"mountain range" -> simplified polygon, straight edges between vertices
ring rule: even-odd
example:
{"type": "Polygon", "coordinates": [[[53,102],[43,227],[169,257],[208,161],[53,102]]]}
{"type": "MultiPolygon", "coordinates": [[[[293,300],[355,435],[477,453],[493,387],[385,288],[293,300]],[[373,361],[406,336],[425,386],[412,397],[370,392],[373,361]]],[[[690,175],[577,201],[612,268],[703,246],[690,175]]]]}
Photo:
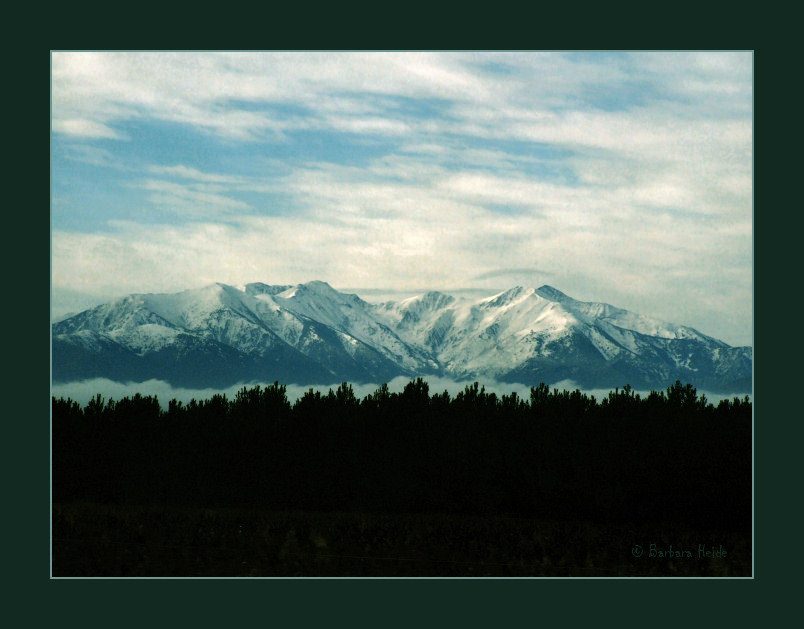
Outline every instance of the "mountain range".
{"type": "Polygon", "coordinates": [[[571,380],[584,388],[614,388],[628,384],[637,389],[661,389],[679,380],[707,391],[730,393],[752,392],[752,348],[731,346],[686,326],[667,323],[603,303],[578,301],[548,285],[537,288],[515,287],[492,296],[472,301],[433,291],[407,299],[374,304],[334,289],[326,282],[314,281],[296,285],[249,284],[233,286],[220,283],[172,294],[133,294],[52,323],[52,377],[54,384],[100,377],[127,383],[159,378],[175,386],[202,388],[277,381],[300,384],[329,384],[341,382],[382,383],[395,378],[433,375],[461,380],[492,380],[533,385],[571,380]]]}

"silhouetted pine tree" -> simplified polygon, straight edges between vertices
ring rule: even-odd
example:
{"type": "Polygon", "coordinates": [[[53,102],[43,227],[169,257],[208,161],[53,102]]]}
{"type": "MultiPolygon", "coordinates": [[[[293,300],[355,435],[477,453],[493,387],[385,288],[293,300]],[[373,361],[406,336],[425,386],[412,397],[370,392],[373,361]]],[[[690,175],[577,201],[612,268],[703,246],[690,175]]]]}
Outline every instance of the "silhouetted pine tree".
{"type": "Polygon", "coordinates": [[[55,501],[90,500],[99,502],[217,504],[280,508],[398,512],[513,513],[617,522],[681,522],[698,527],[749,527],[751,518],[751,438],[752,406],[748,398],[722,401],[715,407],[689,385],[679,383],[641,398],[627,385],[598,400],[579,391],[550,391],[546,385],[531,388],[528,398],[490,393],[476,381],[452,398],[447,392],[431,395],[427,381],[417,377],[396,394],[383,385],[360,401],[347,382],[324,394],[310,389],[291,406],[284,385],[243,388],[229,401],[223,394],[185,404],[172,399],[163,411],[156,397],[136,395],[115,401],[96,396],[83,408],[71,399],[53,399],[53,495],[55,501]]]}

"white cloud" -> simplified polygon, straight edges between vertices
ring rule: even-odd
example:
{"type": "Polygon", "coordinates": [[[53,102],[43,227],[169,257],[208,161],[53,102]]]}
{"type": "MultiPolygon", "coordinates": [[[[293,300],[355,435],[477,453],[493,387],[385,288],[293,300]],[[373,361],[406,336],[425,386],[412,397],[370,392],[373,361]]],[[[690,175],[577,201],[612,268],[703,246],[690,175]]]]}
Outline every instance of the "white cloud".
{"type": "Polygon", "coordinates": [[[241,184],[246,180],[242,177],[210,173],[206,173],[199,170],[185,165],[178,164],[173,166],[151,166],[147,168],[148,172],[158,175],[168,176],[202,182],[209,183],[234,184],[241,184]]]}
{"type": "Polygon", "coordinates": [[[170,211],[193,217],[218,217],[237,210],[248,211],[251,207],[246,203],[221,193],[224,189],[215,184],[201,183],[181,184],[167,180],[146,179],[135,185],[148,192],[148,199],[155,205],[170,211]]]}
{"type": "MultiPolygon", "coordinates": [[[[571,137],[579,142],[628,141],[631,134],[613,136],[594,121],[607,116],[601,112],[590,119],[571,111],[555,115],[553,108],[583,109],[590,103],[582,96],[603,89],[626,89],[637,75],[644,91],[661,90],[663,111],[673,108],[668,98],[694,95],[695,100],[682,106],[693,110],[707,107],[719,94],[728,94],[732,108],[750,104],[750,54],[637,53],[619,60],[589,61],[554,53],[326,53],[187,53],[61,52],[52,54],[54,118],[88,118],[100,123],[148,116],[188,124],[233,137],[247,138],[301,125],[352,125],[352,131],[404,131],[405,123],[388,119],[387,108],[367,97],[397,97],[440,100],[456,123],[451,128],[497,137],[550,137],[553,128],[564,143],[567,126],[579,130],[571,137]],[[282,120],[238,104],[266,103],[299,105],[319,116],[292,115],[282,120]],[[507,66],[514,71],[501,74],[484,66],[488,63],[507,66]]],[[[632,131],[634,126],[617,123],[613,114],[608,125],[614,132],[632,131]]]]}
{"type": "Polygon", "coordinates": [[[88,138],[125,139],[125,136],[118,133],[108,126],[100,122],[86,119],[55,119],[52,123],[52,128],[54,132],[77,137],[88,138]]]}
{"type": "MultiPolygon", "coordinates": [[[[448,194],[438,177],[416,183],[383,181],[373,184],[344,168],[297,171],[286,182],[308,211],[290,216],[232,215],[238,224],[225,226],[207,222],[178,226],[152,226],[116,223],[117,232],[101,236],[56,231],[53,235],[53,284],[74,290],[92,286],[122,294],[129,292],[172,291],[216,281],[285,283],[322,279],[339,286],[417,289],[424,287],[465,288],[479,286],[474,279],[492,269],[538,267],[551,275],[556,286],[578,298],[605,301],[697,327],[705,332],[728,339],[737,331],[721,324],[728,313],[750,313],[750,223],[740,226],[718,218],[706,222],[670,212],[661,203],[650,211],[623,203],[622,196],[596,187],[568,190],[572,203],[554,186],[542,186],[487,175],[480,189],[499,193],[504,202],[506,190],[518,200],[529,201],[532,212],[509,215],[495,214],[483,206],[484,196],[459,187],[460,194],[448,194]],[[712,277],[728,278],[728,284],[712,282],[712,277]]],[[[150,187],[176,194],[179,202],[189,202],[185,188],[161,182],[150,187]]],[[[479,285],[506,288],[502,278],[488,278],[479,285]]],[[[226,199],[224,195],[196,192],[198,198],[226,199]]]]}
{"type": "Polygon", "coordinates": [[[147,193],[149,202],[193,222],[177,226],[114,223],[113,233],[87,235],[58,229],[53,235],[53,284],[61,288],[92,294],[181,289],[213,281],[291,282],[324,279],[337,286],[376,287],[400,290],[427,287],[468,288],[476,285],[504,288],[490,270],[540,268],[562,290],[581,299],[602,300],[695,327],[733,343],[750,343],[752,166],[751,53],[636,53],[604,58],[553,53],[53,53],[53,130],[79,139],[125,138],[114,130],[131,121],[171,121],[232,141],[290,141],[288,132],[301,129],[346,133],[388,143],[386,153],[356,167],[295,158],[283,162],[266,148],[266,177],[224,173],[191,162],[152,165],[132,184],[147,193]],[[282,216],[271,216],[253,200],[260,194],[283,194],[282,216]]]}

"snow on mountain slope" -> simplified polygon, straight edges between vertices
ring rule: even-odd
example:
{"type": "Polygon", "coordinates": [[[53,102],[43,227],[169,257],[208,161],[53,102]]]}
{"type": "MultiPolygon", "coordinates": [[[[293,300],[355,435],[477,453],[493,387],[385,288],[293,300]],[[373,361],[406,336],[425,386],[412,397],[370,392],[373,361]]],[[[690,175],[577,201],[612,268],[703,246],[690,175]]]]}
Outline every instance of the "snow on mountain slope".
{"type": "Polygon", "coordinates": [[[246,356],[267,357],[297,352],[321,367],[315,374],[328,373],[335,379],[387,379],[416,372],[434,373],[439,367],[425,352],[407,345],[396,334],[374,318],[368,305],[356,296],[340,294],[322,281],[294,286],[272,286],[258,283],[237,287],[219,283],[174,294],[136,294],[92,309],[53,326],[54,334],[62,341],[89,348],[91,341],[100,348],[98,339],[76,337],[70,341],[68,336],[91,331],[141,357],[176,346],[176,339],[192,338],[229,347],[246,356]]]}
{"type": "Polygon", "coordinates": [[[711,341],[716,341],[690,327],[669,323],[655,318],[651,318],[600,302],[582,302],[569,297],[552,287],[546,285],[536,289],[538,293],[546,298],[560,303],[568,310],[583,318],[585,322],[598,324],[607,323],[624,330],[630,330],[648,336],[673,339],[691,339],[711,341]]]}
{"type": "Polygon", "coordinates": [[[548,285],[537,289],[518,286],[495,295],[474,301],[458,300],[439,293],[429,293],[397,302],[387,302],[376,307],[377,314],[405,340],[430,350],[448,373],[461,377],[481,376],[503,378],[510,374],[533,380],[541,373],[556,373],[564,371],[576,378],[586,370],[591,378],[604,377],[648,382],[652,379],[701,376],[700,372],[713,370],[720,363],[713,352],[728,345],[690,328],[647,317],[603,303],[578,301],[548,285]]]}
{"type": "Polygon", "coordinates": [[[566,335],[568,329],[577,323],[577,318],[561,306],[537,294],[535,290],[515,287],[496,295],[474,301],[456,299],[440,293],[429,293],[402,301],[397,304],[391,302],[380,305],[377,310],[378,314],[391,324],[401,336],[409,341],[434,352],[437,359],[447,371],[462,377],[478,373],[492,374],[505,370],[523,361],[536,349],[543,347],[547,338],[555,339],[566,335]]]}
{"type": "Polygon", "coordinates": [[[574,322],[574,317],[553,303],[535,294],[533,290],[516,287],[500,294],[461,306],[456,309],[453,326],[443,340],[437,356],[444,363],[446,368],[463,375],[468,375],[476,372],[494,375],[522,362],[543,346],[546,338],[561,338],[574,322]]]}
{"type": "Polygon", "coordinates": [[[179,330],[228,345],[242,352],[264,354],[282,341],[260,318],[256,299],[233,287],[218,283],[198,289],[184,291],[176,294],[152,294],[139,296],[139,305],[142,310],[156,315],[179,330]]]}
{"type": "MultiPolygon", "coordinates": [[[[134,356],[151,361],[136,374],[173,368],[195,355],[218,380],[226,377],[225,365],[215,366],[215,361],[236,364],[233,375],[293,372],[299,383],[313,377],[381,382],[399,375],[443,374],[459,378],[484,377],[530,383],[568,378],[593,386],[661,386],[668,380],[698,381],[717,386],[749,386],[751,374],[751,348],[734,348],[694,330],[637,314],[603,303],[578,301],[547,285],[539,288],[516,287],[479,300],[460,299],[434,291],[397,302],[369,304],[355,295],[342,293],[321,281],[290,286],[255,283],[235,287],[219,283],[174,294],[132,295],[86,311],[53,324],[54,356],[60,352],[59,367],[71,372],[63,357],[93,365],[77,372],[109,370],[110,360],[125,361],[134,356]]],[[[184,377],[192,370],[184,364],[184,377]]]]}
{"type": "Polygon", "coordinates": [[[458,303],[454,297],[436,291],[432,291],[422,295],[413,297],[397,302],[386,302],[372,307],[374,317],[401,335],[410,343],[422,348],[433,349],[448,328],[452,325],[454,314],[450,306],[458,303]]]}
{"type": "Polygon", "coordinates": [[[405,369],[433,371],[439,367],[421,348],[412,347],[402,340],[393,330],[377,319],[371,306],[356,295],[340,293],[324,282],[315,281],[294,286],[273,296],[272,300],[278,307],[306,318],[326,325],[345,334],[343,347],[348,350],[355,345],[348,339],[354,339],[376,350],[385,357],[398,363],[405,369]]]}

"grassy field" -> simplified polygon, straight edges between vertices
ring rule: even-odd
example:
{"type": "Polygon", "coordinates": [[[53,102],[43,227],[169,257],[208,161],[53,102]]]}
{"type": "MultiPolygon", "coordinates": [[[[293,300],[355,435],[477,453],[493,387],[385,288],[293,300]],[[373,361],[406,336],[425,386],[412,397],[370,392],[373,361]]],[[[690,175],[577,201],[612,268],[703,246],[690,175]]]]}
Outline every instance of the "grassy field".
{"type": "Polygon", "coordinates": [[[745,535],[652,526],[595,525],[584,522],[511,517],[501,515],[473,516],[430,514],[404,515],[356,513],[294,512],[171,506],[120,506],[78,502],[53,505],[52,576],[57,577],[592,577],[716,577],[751,576],[751,538],[745,535]],[[727,551],[724,557],[699,557],[699,546],[727,551]]]}

